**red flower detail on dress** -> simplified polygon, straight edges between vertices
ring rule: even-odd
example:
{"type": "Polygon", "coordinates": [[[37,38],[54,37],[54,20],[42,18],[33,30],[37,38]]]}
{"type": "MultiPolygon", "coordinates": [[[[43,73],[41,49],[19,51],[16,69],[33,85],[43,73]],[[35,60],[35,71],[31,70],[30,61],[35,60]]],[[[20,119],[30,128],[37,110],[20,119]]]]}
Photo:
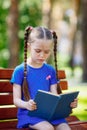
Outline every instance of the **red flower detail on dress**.
{"type": "Polygon", "coordinates": [[[47,80],[51,79],[51,75],[49,75],[46,77],[46,81],[47,80]]]}

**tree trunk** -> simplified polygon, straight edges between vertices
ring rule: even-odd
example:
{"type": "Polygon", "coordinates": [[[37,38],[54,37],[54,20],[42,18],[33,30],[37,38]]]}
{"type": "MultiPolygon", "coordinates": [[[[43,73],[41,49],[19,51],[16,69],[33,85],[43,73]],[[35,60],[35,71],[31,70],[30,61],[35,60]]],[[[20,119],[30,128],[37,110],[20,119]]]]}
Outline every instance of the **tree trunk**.
{"type": "Polygon", "coordinates": [[[72,7],[75,12],[75,13],[71,20],[70,19],[71,25],[71,36],[70,37],[72,41],[72,48],[71,53],[70,66],[72,70],[72,75],[74,75],[74,66],[75,68],[74,63],[74,58],[75,52],[77,48],[76,47],[76,40],[75,42],[76,38],[76,34],[78,30],[77,31],[78,27],[77,29],[78,23],[78,19],[77,22],[76,24],[75,19],[78,18],[79,14],[80,6],[80,0],[72,0],[72,7]]]}
{"type": "Polygon", "coordinates": [[[83,78],[82,76],[83,80],[83,81],[87,82],[87,0],[81,0],[81,4],[82,8],[81,7],[82,19],[82,23],[81,27],[82,31],[82,47],[83,51],[82,49],[83,53],[83,78]]]}
{"type": "Polygon", "coordinates": [[[19,48],[19,44],[18,31],[19,30],[18,25],[18,0],[10,0],[11,4],[10,5],[9,13],[7,21],[8,25],[8,44],[9,48],[10,56],[8,67],[10,67],[14,68],[18,63],[19,48]]]}
{"type": "Polygon", "coordinates": [[[42,9],[43,16],[42,14],[43,18],[42,16],[42,23],[49,28],[51,27],[51,17],[52,9],[52,5],[51,0],[43,0],[42,9]]]}
{"type": "MultiPolygon", "coordinates": [[[[42,13],[43,13],[42,17],[43,16],[42,18],[42,22],[44,25],[50,29],[53,29],[53,19],[52,21],[53,17],[52,14],[55,1],[56,0],[43,0],[42,13]]],[[[48,64],[50,64],[54,65],[53,55],[52,53],[48,60],[48,62],[47,60],[48,64]]]]}

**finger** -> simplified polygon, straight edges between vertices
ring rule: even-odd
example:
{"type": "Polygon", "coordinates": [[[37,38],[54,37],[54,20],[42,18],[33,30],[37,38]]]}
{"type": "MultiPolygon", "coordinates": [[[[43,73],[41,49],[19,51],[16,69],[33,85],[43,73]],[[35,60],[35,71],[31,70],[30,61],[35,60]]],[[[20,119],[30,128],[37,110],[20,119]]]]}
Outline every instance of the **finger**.
{"type": "Polygon", "coordinates": [[[37,105],[35,104],[37,103],[32,100],[30,100],[30,103],[34,105],[37,105]]]}
{"type": "Polygon", "coordinates": [[[77,103],[73,102],[72,102],[70,106],[73,108],[76,108],[77,107],[77,103]]]}
{"type": "Polygon", "coordinates": [[[36,110],[37,108],[36,104],[31,103],[31,108],[32,110],[36,110]]]}

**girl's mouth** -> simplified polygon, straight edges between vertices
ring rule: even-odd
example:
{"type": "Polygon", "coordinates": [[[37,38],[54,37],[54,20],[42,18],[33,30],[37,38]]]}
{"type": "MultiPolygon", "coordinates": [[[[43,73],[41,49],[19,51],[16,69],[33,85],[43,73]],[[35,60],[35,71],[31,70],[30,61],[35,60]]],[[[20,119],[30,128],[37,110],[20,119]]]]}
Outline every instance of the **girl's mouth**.
{"type": "Polygon", "coordinates": [[[43,59],[38,59],[38,61],[42,62],[46,61],[43,59]]]}

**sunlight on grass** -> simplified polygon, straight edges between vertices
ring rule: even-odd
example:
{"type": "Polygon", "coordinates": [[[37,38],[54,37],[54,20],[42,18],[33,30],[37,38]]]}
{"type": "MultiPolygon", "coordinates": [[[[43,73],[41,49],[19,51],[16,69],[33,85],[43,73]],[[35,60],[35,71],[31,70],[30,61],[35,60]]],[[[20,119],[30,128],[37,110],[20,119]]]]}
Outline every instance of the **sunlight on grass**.
{"type": "MultiPolygon", "coordinates": [[[[73,86],[75,87],[70,87],[69,86],[68,91],[72,91],[79,90],[78,100],[78,104],[77,108],[73,109],[73,111],[72,115],[78,116],[77,117],[81,120],[87,120],[87,86],[78,86],[80,87],[73,86]]],[[[66,91],[67,91],[67,90],[66,89],[66,91]]]]}
{"type": "Polygon", "coordinates": [[[83,87],[84,86],[80,87],[78,87],[78,89],[80,92],[78,98],[78,107],[77,108],[73,110],[73,114],[77,115],[77,117],[81,120],[87,120],[87,110],[86,112],[87,106],[87,87],[83,87]],[[82,89],[82,88],[83,88],[83,92],[82,89]]]}
{"type": "Polygon", "coordinates": [[[77,108],[73,109],[73,111],[72,115],[76,115],[80,120],[86,120],[87,122],[87,83],[83,83],[82,80],[81,75],[82,77],[82,72],[81,68],[77,67],[76,69],[75,67],[73,74],[75,75],[72,75],[72,70],[68,67],[64,69],[66,73],[68,82],[68,87],[69,85],[68,90],[69,91],[73,91],[77,90],[78,91],[79,90],[78,100],[78,104],[77,108]]]}
{"type": "Polygon", "coordinates": [[[78,104],[77,108],[73,109],[73,115],[75,115],[81,120],[87,120],[87,86],[76,86],[78,87],[75,86],[73,87],[69,87],[69,90],[67,91],[72,91],[79,90],[78,100],[78,104]]]}

